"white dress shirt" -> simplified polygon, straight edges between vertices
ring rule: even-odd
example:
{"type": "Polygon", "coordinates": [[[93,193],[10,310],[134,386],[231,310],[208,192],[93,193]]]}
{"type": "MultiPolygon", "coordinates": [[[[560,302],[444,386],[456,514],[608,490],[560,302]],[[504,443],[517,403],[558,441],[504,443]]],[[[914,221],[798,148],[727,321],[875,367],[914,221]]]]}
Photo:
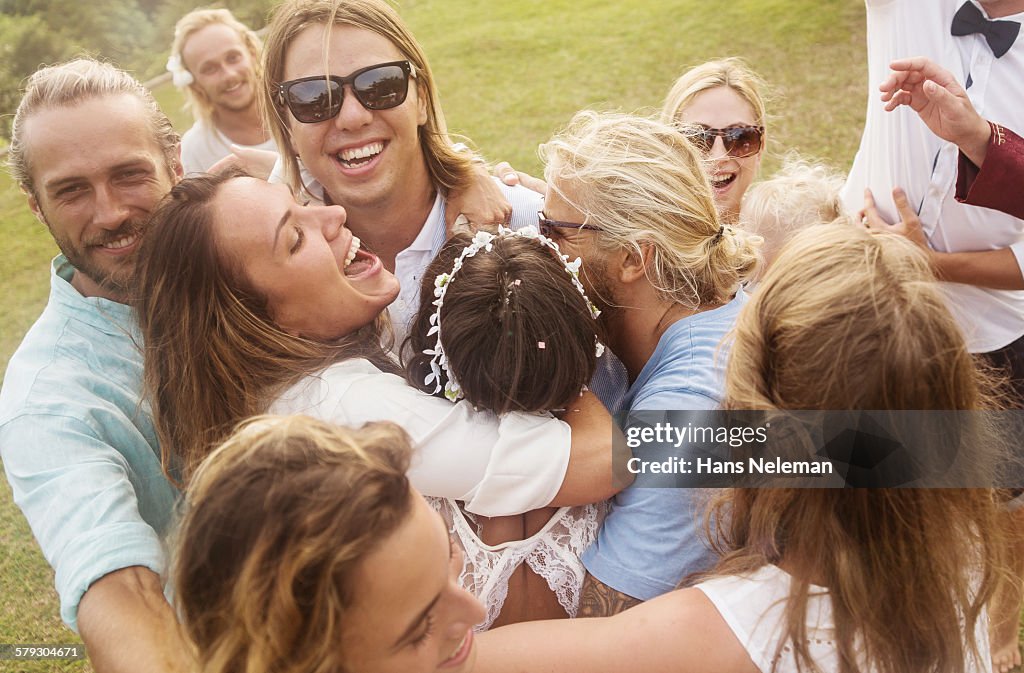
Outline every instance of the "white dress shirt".
{"type": "MultiPolygon", "coordinates": [[[[1019,266],[1024,267],[1024,221],[993,210],[960,204],[954,199],[958,148],[934,136],[914,111],[904,106],[886,113],[877,87],[889,76],[889,62],[903,57],[926,56],[951,71],[967,88],[967,93],[978,112],[986,118],[1012,128],[1024,128],[1024,35],[1020,35],[1008,52],[996,60],[983,35],[951,36],[952,18],[964,0],[867,0],[867,31],[869,75],[867,116],[862,140],[843,193],[844,204],[851,213],[863,208],[863,189],[870,186],[881,214],[891,222],[898,221],[890,190],[901,185],[918,212],[931,247],[940,252],[964,252],[1011,248],[1019,266]]],[[[963,330],[971,352],[987,352],[999,349],[1024,334],[1024,291],[997,290],[957,283],[942,283],[949,305],[963,330]]],[[[1024,12],[1003,18],[1024,23],[1024,12]]]]}

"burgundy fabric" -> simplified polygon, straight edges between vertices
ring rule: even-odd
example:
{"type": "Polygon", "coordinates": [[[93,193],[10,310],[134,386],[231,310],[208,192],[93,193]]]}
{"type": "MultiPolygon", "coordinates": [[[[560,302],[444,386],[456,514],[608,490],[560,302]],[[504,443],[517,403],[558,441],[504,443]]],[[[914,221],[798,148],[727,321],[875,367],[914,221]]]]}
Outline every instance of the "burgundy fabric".
{"type": "Polygon", "coordinates": [[[959,159],[955,198],[959,201],[967,204],[991,208],[1007,213],[1015,217],[1024,219],[1024,139],[1012,131],[997,124],[991,124],[992,130],[986,157],[980,169],[961,153],[959,159]]]}

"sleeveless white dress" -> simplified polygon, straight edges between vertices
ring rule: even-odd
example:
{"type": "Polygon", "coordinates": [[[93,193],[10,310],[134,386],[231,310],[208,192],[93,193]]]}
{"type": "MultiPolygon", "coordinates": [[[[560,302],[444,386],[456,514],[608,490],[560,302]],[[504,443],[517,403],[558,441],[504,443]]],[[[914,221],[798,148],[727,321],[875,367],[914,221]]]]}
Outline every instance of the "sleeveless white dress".
{"type": "MultiPolygon", "coordinates": [[[[790,590],[791,576],[776,566],[767,565],[746,576],[729,576],[714,578],[696,585],[711,601],[760,671],[764,673],[798,673],[792,645],[783,643],[785,601],[790,590]]],[[[806,626],[808,650],[815,663],[827,673],[839,670],[837,651],[833,641],[835,633],[831,604],[827,589],[813,585],[810,589],[806,626]]],[[[983,612],[975,627],[975,639],[979,647],[980,662],[972,657],[967,661],[966,670],[972,673],[992,673],[987,613],[983,612]]],[[[862,670],[873,670],[866,668],[862,662],[862,670]]]]}
{"type": "Polygon", "coordinates": [[[474,516],[466,514],[454,499],[427,497],[427,501],[441,514],[454,538],[464,551],[464,565],[459,579],[461,586],[475,595],[487,609],[486,620],[474,627],[477,632],[488,630],[498,616],[507,596],[509,580],[516,568],[524,563],[546,582],[569,617],[576,617],[585,570],[579,556],[596,538],[604,508],[603,504],[559,508],[539,531],[528,538],[489,546],[480,539],[474,516]]]}

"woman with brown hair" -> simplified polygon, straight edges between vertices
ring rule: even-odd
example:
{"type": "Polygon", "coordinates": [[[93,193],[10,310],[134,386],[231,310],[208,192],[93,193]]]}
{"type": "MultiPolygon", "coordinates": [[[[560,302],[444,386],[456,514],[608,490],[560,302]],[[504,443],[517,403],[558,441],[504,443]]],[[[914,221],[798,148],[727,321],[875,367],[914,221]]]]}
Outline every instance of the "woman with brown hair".
{"type": "MultiPolygon", "coordinates": [[[[716,545],[724,555],[714,571],[693,587],[669,593],[611,618],[515,625],[482,635],[476,671],[655,671],[796,672],[958,673],[990,670],[986,606],[1006,574],[1008,532],[991,489],[764,489],[725,490],[712,508],[716,545]]],[[[736,409],[812,409],[981,410],[993,407],[990,383],[976,367],[919,250],[892,236],[873,236],[849,225],[827,225],[800,232],[784,249],[738,320],[729,363],[725,407],[736,409]]],[[[964,442],[972,465],[985,474],[1001,458],[998,447],[980,435],[964,442]]]]}
{"type": "Polygon", "coordinates": [[[355,673],[470,671],[473,659],[473,625],[484,616],[480,603],[457,584],[461,560],[459,549],[451,544],[442,523],[405,476],[413,456],[407,435],[394,424],[379,423],[352,430],[298,416],[256,418],[239,429],[198,469],[187,495],[187,509],[177,535],[174,581],[183,627],[202,673],[349,671],[355,673]]]}
{"type": "Polygon", "coordinates": [[[479,413],[466,400],[453,404],[416,390],[397,377],[398,368],[380,344],[386,328],[382,313],[398,291],[396,279],[344,226],[345,211],[337,206],[300,206],[286,187],[230,174],[192,178],[179,184],[154,214],[140,253],[137,311],[145,346],[145,376],[166,470],[185,482],[204,457],[241,420],[262,413],[303,413],[349,426],[382,419],[397,422],[410,434],[417,452],[409,472],[414,485],[425,494],[462,500],[470,511],[487,516],[515,514],[546,506],[578,505],[599,501],[613,492],[610,475],[611,424],[608,414],[592,394],[577,398],[559,421],[549,415],[479,413]]]}

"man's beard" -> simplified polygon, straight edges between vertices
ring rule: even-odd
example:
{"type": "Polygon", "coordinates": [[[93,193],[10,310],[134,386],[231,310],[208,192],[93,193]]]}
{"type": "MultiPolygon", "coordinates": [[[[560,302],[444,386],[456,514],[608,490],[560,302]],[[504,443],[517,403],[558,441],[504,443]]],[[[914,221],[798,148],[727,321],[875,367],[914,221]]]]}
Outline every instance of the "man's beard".
{"type": "Polygon", "coordinates": [[[593,255],[591,260],[585,260],[581,268],[580,278],[587,291],[587,296],[597,307],[601,313],[597,321],[602,332],[606,332],[609,325],[618,319],[623,309],[616,300],[609,274],[606,261],[603,256],[593,255]]]}
{"type": "Polygon", "coordinates": [[[133,285],[135,255],[124,259],[119,263],[110,263],[106,268],[95,262],[95,254],[94,247],[129,236],[142,234],[145,224],[145,220],[131,219],[125,222],[117,230],[108,232],[92,239],[82,247],[77,247],[67,238],[59,235],[47,224],[60,251],[75,268],[79,272],[109,293],[122,296],[127,296],[133,285]]]}

